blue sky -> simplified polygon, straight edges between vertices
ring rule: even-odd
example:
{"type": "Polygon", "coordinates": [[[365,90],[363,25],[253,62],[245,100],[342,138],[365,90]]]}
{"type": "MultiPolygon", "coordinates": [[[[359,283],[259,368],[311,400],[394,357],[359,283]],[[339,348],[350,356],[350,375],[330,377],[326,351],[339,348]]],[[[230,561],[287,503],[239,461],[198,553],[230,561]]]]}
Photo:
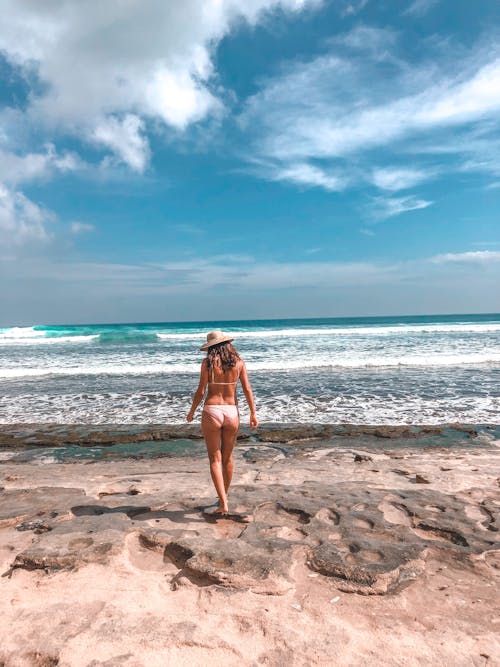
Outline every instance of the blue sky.
{"type": "Polygon", "coordinates": [[[87,3],[63,1],[5,0],[0,33],[0,324],[62,323],[487,312],[500,312],[500,4],[495,0],[209,0],[87,3]]]}

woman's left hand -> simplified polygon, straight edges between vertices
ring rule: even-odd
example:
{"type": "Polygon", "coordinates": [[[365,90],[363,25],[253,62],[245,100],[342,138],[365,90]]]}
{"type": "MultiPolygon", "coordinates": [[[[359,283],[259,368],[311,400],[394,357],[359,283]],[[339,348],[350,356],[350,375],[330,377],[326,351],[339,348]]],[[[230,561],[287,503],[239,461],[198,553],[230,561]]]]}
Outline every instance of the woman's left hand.
{"type": "Polygon", "coordinates": [[[258,425],[258,421],[255,413],[251,413],[250,418],[250,428],[252,429],[256,429],[258,425]]]}
{"type": "Polygon", "coordinates": [[[189,423],[193,421],[194,416],[192,412],[189,412],[186,418],[186,421],[189,423]]]}

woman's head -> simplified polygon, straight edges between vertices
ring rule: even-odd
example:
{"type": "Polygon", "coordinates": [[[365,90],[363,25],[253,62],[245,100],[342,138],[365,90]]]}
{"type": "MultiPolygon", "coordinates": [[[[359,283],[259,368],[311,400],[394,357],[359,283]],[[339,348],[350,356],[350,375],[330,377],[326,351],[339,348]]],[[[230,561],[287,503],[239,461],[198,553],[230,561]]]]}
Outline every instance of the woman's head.
{"type": "Polygon", "coordinates": [[[200,348],[201,351],[207,351],[211,347],[216,345],[220,343],[231,342],[235,339],[231,335],[225,334],[219,330],[213,330],[207,334],[207,340],[200,348]]]}
{"type": "Polygon", "coordinates": [[[218,368],[226,371],[234,367],[240,358],[238,353],[230,342],[223,342],[209,347],[207,353],[207,366],[209,370],[213,368],[218,368]]]}

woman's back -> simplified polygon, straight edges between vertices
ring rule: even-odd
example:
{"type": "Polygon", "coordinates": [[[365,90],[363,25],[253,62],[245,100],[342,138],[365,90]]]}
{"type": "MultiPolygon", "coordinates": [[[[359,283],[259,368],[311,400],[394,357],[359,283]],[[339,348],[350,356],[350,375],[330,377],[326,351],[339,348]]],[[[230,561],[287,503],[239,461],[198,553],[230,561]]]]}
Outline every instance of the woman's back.
{"type": "MultiPolygon", "coordinates": [[[[213,365],[208,370],[207,396],[205,404],[228,404],[233,405],[237,404],[236,393],[236,389],[239,379],[242,364],[242,360],[238,360],[235,366],[224,371],[221,367],[216,367],[213,365]]],[[[207,364],[206,359],[203,363],[207,364]]]]}

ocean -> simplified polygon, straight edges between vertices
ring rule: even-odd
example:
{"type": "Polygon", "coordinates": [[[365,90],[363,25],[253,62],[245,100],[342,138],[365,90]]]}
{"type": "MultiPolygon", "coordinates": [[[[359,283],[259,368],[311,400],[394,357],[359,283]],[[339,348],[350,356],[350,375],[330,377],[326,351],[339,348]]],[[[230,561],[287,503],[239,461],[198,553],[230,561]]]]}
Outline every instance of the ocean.
{"type": "MultiPolygon", "coordinates": [[[[10,327],[0,328],[0,423],[33,422],[109,424],[146,423],[183,423],[197,384],[202,353],[198,350],[210,329],[218,328],[234,334],[235,345],[248,366],[260,422],[385,424],[498,423],[500,411],[500,314],[477,315],[306,319],[244,321],[100,325],[10,327]]],[[[240,389],[242,419],[249,415],[240,389]]]]}

